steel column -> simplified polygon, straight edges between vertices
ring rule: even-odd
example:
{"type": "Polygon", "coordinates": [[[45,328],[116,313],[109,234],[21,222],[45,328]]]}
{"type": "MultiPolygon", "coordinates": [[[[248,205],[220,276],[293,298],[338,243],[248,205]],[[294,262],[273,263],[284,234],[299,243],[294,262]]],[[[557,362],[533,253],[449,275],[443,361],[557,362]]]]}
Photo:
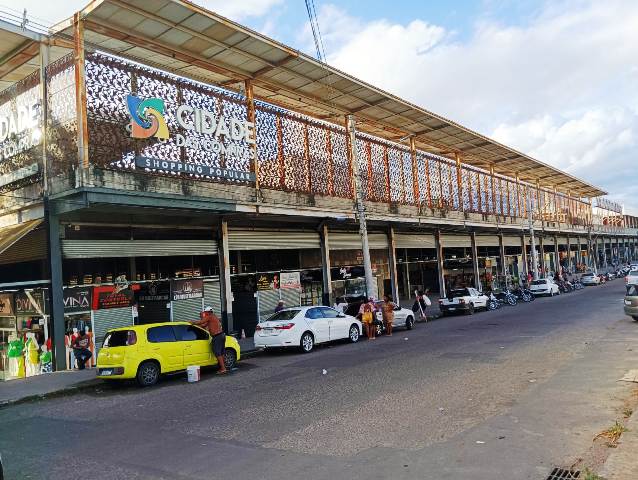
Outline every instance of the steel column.
{"type": "Polygon", "coordinates": [[[505,281],[506,288],[509,288],[509,277],[506,264],[505,266],[505,249],[504,244],[503,233],[498,233],[499,243],[499,253],[501,265],[501,273],[505,281]]]}
{"type": "Polygon", "coordinates": [[[328,226],[324,222],[319,228],[322,263],[322,285],[323,289],[322,302],[324,306],[332,306],[334,303],[332,288],[331,273],[331,268],[328,226]]]}
{"type": "Polygon", "coordinates": [[[80,168],[87,168],[89,164],[88,137],[86,89],[85,78],[86,71],[85,66],[84,24],[78,11],[74,16],[74,56],[75,72],[76,106],[76,112],[78,132],[77,131],[78,151],[78,164],[80,168]]]}
{"type": "Polygon", "coordinates": [[[410,152],[412,165],[413,183],[413,193],[414,197],[415,205],[420,206],[421,203],[420,198],[420,193],[418,177],[419,176],[417,160],[416,146],[415,137],[411,135],[410,140],[410,152]]]}
{"type": "Polygon", "coordinates": [[[456,153],[455,154],[456,168],[457,180],[457,184],[459,203],[459,210],[464,212],[465,208],[463,198],[462,172],[461,163],[461,158],[460,154],[456,153]]]}
{"type": "Polygon", "coordinates": [[[440,230],[435,230],[435,242],[437,257],[438,280],[439,286],[439,296],[442,298],[446,296],[446,290],[444,272],[444,265],[443,248],[441,240],[441,235],[440,230]]]}
{"type": "Polygon", "coordinates": [[[523,272],[523,273],[525,277],[525,282],[527,282],[527,278],[529,270],[528,265],[527,248],[526,239],[525,241],[525,236],[524,233],[521,237],[522,252],[523,272]]]}
{"type": "Polygon", "coordinates": [[[555,254],[554,263],[554,272],[559,272],[560,270],[560,258],[559,251],[558,238],[555,234],[554,237],[554,256],[555,254]]]}
{"type": "Polygon", "coordinates": [[[396,245],[394,228],[390,226],[387,231],[389,254],[389,267],[390,271],[391,291],[391,295],[394,302],[398,304],[399,302],[398,276],[397,272],[396,257],[396,245]]]}
{"type": "Polygon", "coordinates": [[[220,278],[221,310],[221,317],[226,325],[226,331],[230,333],[234,332],[233,305],[233,299],[231,281],[230,275],[231,271],[228,240],[228,222],[223,218],[220,222],[218,234],[218,257],[220,265],[220,278]]]}
{"type": "Polygon", "coordinates": [[[45,219],[47,234],[47,254],[50,274],[51,276],[51,286],[49,294],[50,320],[54,361],[55,370],[59,371],[67,369],[66,358],[65,333],[63,288],[62,259],[60,237],[61,228],[58,216],[51,213],[51,210],[48,196],[44,196],[45,219]]]}
{"type": "Polygon", "coordinates": [[[476,235],[474,231],[470,232],[471,243],[472,261],[473,265],[474,279],[474,286],[478,291],[482,291],[482,285],[480,281],[480,276],[478,260],[478,253],[476,241],[476,235]]]}
{"type": "Polygon", "coordinates": [[[256,141],[256,118],[253,86],[251,80],[248,79],[244,81],[246,96],[247,117],[248,125],[252,124],[252,129],[254,144],[250,145],[251,153],[252,153],[251,168],[255,175],[255,189],[257,193],[256,198],[260,199],[259,191],[260,189],[259,170],[256,141]]]}

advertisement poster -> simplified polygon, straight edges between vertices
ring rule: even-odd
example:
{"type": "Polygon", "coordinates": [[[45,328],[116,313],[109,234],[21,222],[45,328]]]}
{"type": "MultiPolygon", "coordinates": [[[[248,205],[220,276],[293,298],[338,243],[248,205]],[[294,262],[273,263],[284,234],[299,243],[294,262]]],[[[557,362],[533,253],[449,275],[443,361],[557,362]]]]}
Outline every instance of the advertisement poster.
{"type": "Polygon", "coordinates": [[[93,310],[130,307],[134,304],[134,290],[139,289],[139,285],[123,286],[117,285],[106,285],[102,286],[96,286],[93,290],[93,310]]]}
{"type": "Polygon", "coordinates": [[[257,274],[257,290],[261,291],[266,290],[274,290],[280,288],[279,279],[279,273],[264,273],[262,274],[257,274]]]}
{"type": "Polygon", "coordinates": [[[92,287],[79,287],[77,288],[65,288],[63,292],[64,304],[64,313],[73,313],[90,311],[92,304],[92,287]]]}
{"type": "Polygon", "coordinates": [[[180,279],[171,281],[171,293],[173,301],[191,299],[203,297],[203,279],[180,279]]]}
{"type": "Polygon", "coordinates": [[[166,282],[153,282],[140,284],[137,293],[137,302],[168,302],[170,294],[170,284],[167,280],[166,282]]]}
{"type": "Polygon", "coordinates": [[[38,315],[42,315],[46,313],[46,300],[49,300],[45,297],[44,290],[36,290],[32,291],[19,292],[15,294],[15,311],[16,315],[29,316],[38,315]]]}
{"type": "Polygon", "coordinates": [[[8,293],[0,294],[0,316],[13,316],[14,314],[13,298],[13,294],[8,293]]]}
{"type": "Polygon", "coordinates": [[[284,289],[288,288],[293,289],[301,289],[301,283],[300,272],[282,272],[280,279],[281,288],[284,289]]]}

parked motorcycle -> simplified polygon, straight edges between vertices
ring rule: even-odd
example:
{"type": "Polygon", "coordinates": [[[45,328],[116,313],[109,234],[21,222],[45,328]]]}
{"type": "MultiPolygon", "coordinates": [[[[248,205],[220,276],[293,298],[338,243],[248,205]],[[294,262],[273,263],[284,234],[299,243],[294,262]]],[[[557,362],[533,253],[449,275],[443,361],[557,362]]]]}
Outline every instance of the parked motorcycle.
{"type": "Polygon", "coordinates": [[[574,290],[580,290],[584,289],[584,286],[580,280],[576,279],[571,282],[573,286],[574,290]]]}
{"type": "Polygon", "coordinates": [[[502,305],[498,298],[492,293],[490,291],[489,297],[488,304],[487,302],[488,310],[494,311],[492,310],[495,310],[500,309],[502,305]]]}
{"type": "Polygon", "coordinates": [[[528,290],[524,288],[517,288],[512,291],[512,292],[516,297],[524,302],[530,302],[534,299],[534,295],[528,290]]]}
{"type": "Polygon", "coordinates": [[[496,294],[496,298],[504,305],[506,304],[511,306],[515,306],[518,302],[517,296],[507,289],[496,294]]]}

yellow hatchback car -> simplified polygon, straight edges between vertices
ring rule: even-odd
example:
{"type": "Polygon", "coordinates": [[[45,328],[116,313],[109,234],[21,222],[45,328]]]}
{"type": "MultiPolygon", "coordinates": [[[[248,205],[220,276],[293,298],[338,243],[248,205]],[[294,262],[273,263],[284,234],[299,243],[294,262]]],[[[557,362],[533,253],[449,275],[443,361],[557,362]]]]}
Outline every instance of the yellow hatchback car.
{"type": "MultiPolygon", "coordinates": [[[[210,335],[206,330],[186,322],[167,322],[152,324],[138,325],[114,329],[107,332],[97,358],[97,377],[105,379],[136,379],[141,386],[151,386],[157,382],[161,374],[183,371],[189,366],[210,366],[218,364],[212,352],[210,335]]],[[[233,336],[226,336],[224,357],[227,369],[231,369],[240,358],[240,347],[238,342],[233,336]]]]}

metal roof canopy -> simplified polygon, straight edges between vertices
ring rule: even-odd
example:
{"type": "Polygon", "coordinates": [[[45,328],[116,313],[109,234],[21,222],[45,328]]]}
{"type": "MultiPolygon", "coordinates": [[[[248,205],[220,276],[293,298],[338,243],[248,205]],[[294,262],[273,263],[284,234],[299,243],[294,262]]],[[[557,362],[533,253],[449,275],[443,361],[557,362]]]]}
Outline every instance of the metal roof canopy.
{"type": "MultiPolygon", "coordinates": [[[[92,47],[143,62],[180,75],[231,88],[241,88],[243,80],[251,80],[256,98],[329,121],[343,123],[338,119],[347,114],[356,114],[359,131],[395,141],[408,136],[414,136],[418,147],[432,153],[453,158],[458,153],[464,163],[511,177],[518,175],[521,180],[558,190],[575,196],[596,197],[606,193],[601,189],[446,119],[324,64],[311,57],[185,0],[94,0],[80,12],[85,28],[85,42],[92,47]]],[[[51,32],[69,36],[73,34],[73,18],[54,26],[51,32]]]]}

